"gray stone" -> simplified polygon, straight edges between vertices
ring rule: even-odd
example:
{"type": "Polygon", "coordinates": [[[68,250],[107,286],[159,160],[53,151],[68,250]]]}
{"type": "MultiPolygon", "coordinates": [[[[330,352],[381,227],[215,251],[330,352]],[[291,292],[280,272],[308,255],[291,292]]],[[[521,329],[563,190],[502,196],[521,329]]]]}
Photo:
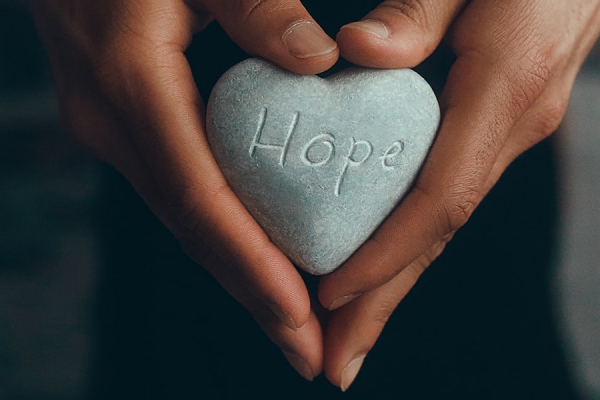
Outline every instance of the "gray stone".
{"type": "Polygon", "coordinates": [[[292,74],[260,59],[249,59],[233,67],[219,81],[213,89],[207,111],[207,129],[209,142],[215,157],[231,188],[275,244],[298,266],[312,274],[326,274],[336,269],[367,239],[393,209],[411,186],[436,134],[440,113],[436,97],[427,83],[413,70],[378,70],[352,67],[327,79],[292,74]]]}

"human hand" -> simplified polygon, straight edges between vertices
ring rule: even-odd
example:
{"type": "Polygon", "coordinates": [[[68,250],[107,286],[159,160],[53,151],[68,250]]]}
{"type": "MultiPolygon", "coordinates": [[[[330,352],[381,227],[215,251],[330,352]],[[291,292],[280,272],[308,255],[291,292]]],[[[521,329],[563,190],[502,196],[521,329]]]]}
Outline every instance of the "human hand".
{"type": "Polygon", "coordinates": [[[363,22],[348,24],[340,30],[337,39],[341,54],[350,61],[365,66],[391,68],[412,67],[420,63],[445,38],[457,56],[441,99],[443,119],[439,134],[413,190],[373,236],[339,269],[320,280],[319,297],[322,304],[333,311],[325,333],[325,373],[331,382],[345,390],[353,382],[365,356],[374,344],[392,311],[416,282],[420,275],[441,252],[457,230],[465,224],[477,206],[510,163],[519,155],[553,132],[563,117],[573,82],[583,60],[600,33],[600,0],[561,1],[557,0],[504,0],[482,1],[388,0],[366,16],[363,22]]]}
{"type": "Polygon", "coordinates": [[[237,44],[250,53],[265,57],[297,73],[315,73],[328,69],[338,58],[337,44],[319,28],[298,1],[287,1],[285,7],[279,7],[277,2],[196,0],[186,3],[182,0],[31,0],[31,8],[51,61],[62,113],[68,129],[79,143],[123,173],[151,208],[174,234],[191,257],[210,271],[228,292],[248,309],[272,340],[281,348],[292,365],[308,380],[322,372],[322,331],[310,304],[307,288],[293,265],[270,241],[228,187],[213,158],[205,137],[204,108],[184,53],[194,34],[215,17],[237,44]]]}

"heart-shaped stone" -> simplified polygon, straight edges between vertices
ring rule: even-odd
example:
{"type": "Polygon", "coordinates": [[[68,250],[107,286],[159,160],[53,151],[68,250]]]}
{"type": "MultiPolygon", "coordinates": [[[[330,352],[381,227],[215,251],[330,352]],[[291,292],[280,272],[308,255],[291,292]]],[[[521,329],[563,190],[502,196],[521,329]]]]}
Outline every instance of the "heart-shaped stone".
{"type": "Polygon", "coordinates": [[[213,89],[207,109],[207,127],[208,139],[215,158],[231,188],[274,243],[298,266],[313,274],[326,274],[336,269],[367,239],[393,209],[411,186],[433,140],[439,123],[440,113],[436,97],[427,83],[413,70],[379,70],[360,68],[350,68],[327,79],[293,74],[260,59],[247,59],[224,74],[213,89]]]}

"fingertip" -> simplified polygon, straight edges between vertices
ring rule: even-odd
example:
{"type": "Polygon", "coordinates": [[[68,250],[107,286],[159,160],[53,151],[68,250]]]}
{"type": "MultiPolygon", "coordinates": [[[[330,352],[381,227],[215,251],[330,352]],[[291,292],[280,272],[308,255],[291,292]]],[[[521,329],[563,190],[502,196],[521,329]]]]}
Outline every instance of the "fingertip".
{"type": "Polygon", "coordinates": [[[419,37],[412,26],[407,26],[402,29],[385,21],[370,18],[344,25],[337,34],[336,38],[341,56],[354,64],[374,68],[411,68],[423,61],[434,49],[423,45],[422,33],[419,37]]]}
{"type": "Polygon", "coordinates": [[[313,370],[309,362],[302,357],[295,353],[286,351],[282,351],[285,357],[289,363],[296,371],[299,375],[311,383],[317,375],[313,370]]]}
{"type": "Polygon", "coordinates": [[[301,19],[292,21],[278,30],[284,33],[277,35],[270,33],[255,33],[239,39],[238,43],[250,54],[261,57],[287,70],[297,74],[310,75],[326,71],[336,63],[339,57],[339,51],[338,44],[322,30],[320,26],[311,20],[301,19]]]}
{"type": "MultiPolygon", "coordinates": [[[[245,279],[246,285],[252,292],[254,296],[262,301],[283,324],[294,332],[305,325],[311,315],[311,300],[304,281],[298,271],[290,261],[268,238],[261,229],[257,232],[258,238],[251,238],[250,229],[245,228],[245,240],[240,243],[248,252],[243,259],[244,264],[234,269],[240,272],[239,279],[245,279]]],[[[256,223],[252,218],[253,228],[257,228],[256,223]]]]}
{"type": "Polygon", "coordinates": [[[286,0],[281,2],[271,1],[242,1],[237,5],[219,0],[209,0],[209,7],[223,28],[234,41],[249,54],[263,58],[292,72],[300,74],[316,74],[324,71],[333,66],[339,57],[339,52],[337,44],[317,23],[298,0],[286,0]]]}
{"type": "Polygon", "coordinates": [[[293,318],[290,316],[296,329],[297,330],[302,328],[308,323],[310,316],[311,312],[310,305],[310,300],[307,300],[307,302],[302,304],[301,309],[296,311],[293,318]]]}
{"type": "Polygon", "coordinates": [[[329,276],[324,276],[320,281],[318,286],[317,295],[319,301],[322,306],[327,310],[332,311],[342,306],[349,301],[343,301],[344,298],[349,298],[350,294],[339,296],[341,295],[335,293],[335,289],[331,294],[332,291],[328,289],[328,286],[332,286],[327,282],[330,280],[329,276]]]}
{"type": "Polygon", "coordinates": [[[271,332],[272,338],[276,344],[280,347],[285,357],[292,367],[306,380],[311,381],[316,377],[321,374],[323,370],[324,353],[323,341],[322,337],[323,333],[319,322],[315,314],[311,313],[306,324],[295,332],[288,330],[279,330],[275,332],[271,332]]]}
{"type": "Polygon", "coordinates": [[[365,66],[379,68],[410,68],[419,64],[429,56],[439,44],[456,17],[467,2],[463,0],[449,0],[441,2],[434,0],[386,0],[364,17],[362,21],[356,22],[343,26],[337,37],[341,55],[350,61],[365,66]]]}
{"type": "Polygon", "coordinates": [[[364,20],[351,23],[343,26],[340,30],[346,29],[357,30],[369,35],[370,38],[373,39],[385,40],[390,38],[391,36],[390,28],[384,23],[375,19],[364,19],[364,20]]]}
{"type": "Polygon", "coordinates": [[[372,336],[373,330],[378,331],[379,327],[369,320],[365,320],[365,312],[368,308],[363,301],[359,301],[364,304],[354,303],[333,313],[329,322],[325,335],[324,370],[326,378],[343,392],[347,390],[356,378],[360,371],[364,360],[371,348],[378,335],[372,336]]]}
{"type": "Polygon", "coordinates": [[[364,360],[368,354],[362,353],[352,358],[347,364],[335,367],[331,366],[326,366],[325,371],[325,375],[329,382],[335,386],[339,387],[342,392],[346,392],[358,375],[362,367],[364,360]]]}
{"type": "Polygon", "coordinates": [[[356,357],[346,365],[342,372],[339,386],[342,392],[345,392],[354,381],[359,373],[364,361],[366,354],[364,354],[356,357]]]}
{"type": "Polygon", "coordinates": [[[289,328],[294,331],[297,331],[298,327],[296,321],[292,318],[290,314],[282,309],[278,304],[272,303],[267,302],[266,304],[280,321],[289,328]]]}
{"type": "Polygon", "coordinates": [[[276,52],[265,56],[285,68],[293,72],[301,74],[314,74],[322,72],[330,68],[337,60],[339,56],[339,51],[337,43],[325,33],[319,25],[312,21],[308,20],[300,20],[290,24],[281,37],[281,41],[288,54],[283,54],[280,58],[276,52]]]}
{"type": "Polygon", "coordinates": [[[358,297],[361,296],[361,293],[352,293],[350,294],[341,296],[329,303],[331,304],[327,307],[330,311],[331,311],[335,310],[349,303],[358,297]]]}
{"type": "Polygon", "coordinates": [[[361,268],[348,268],[349,262],[352,262],[356,256],[352,256],[346,263],[333,273],[327,275],[321,278],[319,282],[317,294],[320,302],[323,307],[330,311],[339,309],[361,296],[367,291],[372,288],[371,279],[368,275],[368,271],[365,271],[361,268]]]}
{"type": "Polygon", "coordinates": [[[297,331],[306,325],[310,317],[311,312],[310,305],[310,300],[307,293],[303,293],[293,298],[282,299],[280,302],[275,302],[270,300],[266,300],[265,303],[277,318],[286,326],[293,331],[297,331]]]}

